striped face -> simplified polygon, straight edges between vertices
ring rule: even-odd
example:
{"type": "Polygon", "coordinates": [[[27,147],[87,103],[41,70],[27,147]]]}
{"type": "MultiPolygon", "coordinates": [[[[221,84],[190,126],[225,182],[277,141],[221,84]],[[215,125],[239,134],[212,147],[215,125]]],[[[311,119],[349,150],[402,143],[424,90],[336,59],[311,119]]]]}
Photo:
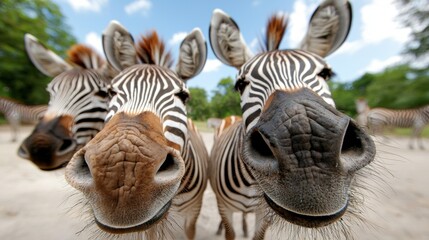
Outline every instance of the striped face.
{"type": "Polygon", "coordinates": [[[289,50],[285,51],[274,51],[260,54],[256,56],[243,65],[238,73],[235,88],[241,95],[241,105],[243,113],[243,117],[247,132],[258,122],[260,115],[263,110],[267,100],[275,91],[295,91],[299,89],[306,88],[310,89],[322,98],[325,102],[334,107],[335,105],[326,81],[331,77],[332,71],[325,61],[320,57],[314,54],[300,50],[289,50]]]}
{"type": "Polygon", "coordinates": [[[61,74],[51,81],[47,88],[50,95],[49,107],[44,117],[45,120],[51,119],[62,116],[70,116],[74,121],[72,128],[72,133],[78,144],[84,144],[90,140],[93,136],[103,128],[104,124],[104,119],[106,115],[108,102],[107,86],[99,74],[92,70],[74,69],[61,74]]]}
{"type": "Polygon", "coordinates": [[[182,150],[187,134],[187,118],[185,104],[189,96],[189,92],[182,80],[180,80],[174,72],[166,68],[154,65],[136,65],[126,69],[113,80],[111,86],[112,99],[110,100],[109,111],[105,121],[109,121],[114,115],[122,112],[131,115],[136,115],[146,112],[150,112],[158,116],[161,122],[165,136],[170,145],[180,151],[182,150]]]}

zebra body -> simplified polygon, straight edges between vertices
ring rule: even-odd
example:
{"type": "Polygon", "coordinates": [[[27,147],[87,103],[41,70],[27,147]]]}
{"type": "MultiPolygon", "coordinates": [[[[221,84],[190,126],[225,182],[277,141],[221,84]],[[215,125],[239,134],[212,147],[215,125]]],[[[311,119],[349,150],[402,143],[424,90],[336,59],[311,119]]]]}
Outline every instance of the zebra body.
{"type": "MultiPolygon", "coordinates": [[[[340,238],[342,234],[349,236],[348,229],[338,220],[353,218],[355,211],[349,205],[353,195],[348,194],[355,184],[354,177],[356,172],[370,163],[375,157],[375,145],[369,136],[348,117],[336,110],[327,82],[332,74],[332,70],[322,57],[326,57],[340,47],[347,37],[351,23],[351,4],[346,0],[326,0],[320,4],[311,17],[309,29],[301,45],[301,49],[291,50],[277,50],[287,24],[284,16],[277,16],[270,19],[262,53],[254,55],[247,46],[235,21],[225,13],[218,9],[213,12],[210,27],[210,41],[212,49],[219,60],[238,69],[235,87],[241,96],[242,122],[229,127],[215,142],[210,161],[210,182],[216,193],[221,218],[226,230],[226,239],[234,239],[235,235],[231,219],[232,211],[256,211],[257,225],[254,239],[263,239],[266,228],[274,223],[280,227],[287,227],[293,224],[291,234],[298,230],[293,238],[304,238],[300,234],[304,229],[321,228],[320,234],[327,239],[340,238]],[[326,229],[333,225],[332,232],[326,229]]],[[[307,237],[316,238],[317,234],[307,237]]]]}
{"type": "Polygon", "coordinates": [[[243,122],[240,119],[228,127],[216,138],[210,155],[209,168],[211,186],[216,196],[218,208],[221,215],[222,222],[231,223],[234,212],[243,212],[243,227],[244,235],[247,236],[247,227],[245,221],[245,216],[249,213],[256,213],[255,228],[255,239],[262,239],[268,226],[269,222],[264,219],[264,211],[260,208],[261,206],[259,197],[260,193],[257,182],[248,168],[241,158],[242,146],[244,134],[243,122]]]}
{"type": "Polygon", "coordinates": [[[193,30],[183,41],[180,48],[179,60],[175,71],[170,69],[172,62],[170,54],[164,50],[164,46],[155,31],[144,37],[136,45],[128,31],[116,21],[112,21],[103,35],[103,45],[108,61],[121,73],[112,80],[110,89],[111,97],[105,127],[91,141],[75,154],[66,168],[66,178],[70,185],[83,192],[91,207],[97,226],[106,232],[117,234],[145,235],[150,239],[157,239],[169,236],[173,237],[174,226],[178,225],[185,233],[188,239],[195,239],[196,221],[202,205],[202,198],[207,182],[208,154],[201,137],[192,123],[187,117],[185,104],[189,96],[185,81],[201,71],[206,59],[206,45],[200,30],[193,30]],[[118,57],[118,53],[125,54],[118,57]]]}
{"type": "Polygon", "coordinates": [[[383,133],[383,130],[390,127],[409,128],[413,129],[412,135],[409,143],[409,147],[413,149],[413,140],[419,143],[420,148],[423,149],[424,147],[421,138],[421,134],[424,128],[429,122],[429,105],[423,107],[412,109],[405,109],[397,110],[382,108],[374,108],[369,111],[367,116],[368,128],[374,133],[383,133]]]}
{"type": "Polygon", "coordinates": [[[27,53],[35,66],[43,73],[53,78],[47,87],[50,97],[48,107],[43,117],[39,121],[34,130],[23,142],[18,150],[18,156],[30,160],[42,170],[50,170],[64,166],[75,152],[85,144],[98,132],[103,128],[108,108],[108,102],[107,85],[110,81],[104,77],[110,74],[108,64],[90,48],[82,45],[76,45],[71,47],[68,53],[70,64],[45,47],[33,36],[26,34],[25,39],[27,53]]]}
{"type": "Polygon", "coordinates": [[[14,142],[17,140],[19,127],[21,123],[29,123],[33,124],[37,122],[43,115],[47,109],[47,105],[29,105],[21,104],[13,100],[4,97],[0,97],[0,112],[4,115],[6,119],[9,123],[12,129],[12,137],[11,141],[14,142]]]}

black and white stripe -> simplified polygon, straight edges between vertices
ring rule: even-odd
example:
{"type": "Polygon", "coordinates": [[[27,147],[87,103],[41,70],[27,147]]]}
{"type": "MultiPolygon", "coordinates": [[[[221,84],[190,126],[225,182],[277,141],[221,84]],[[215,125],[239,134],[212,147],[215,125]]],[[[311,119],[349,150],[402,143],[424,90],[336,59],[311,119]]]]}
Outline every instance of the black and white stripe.
{"type": "Polygon", "coordinates": [[[367,120],[368,128],[374,133],[382,133],[385,128],[389,127],[408,128],[412,128],[413,132],[410,140],[409,147],[412,148],[413,146],[413,139],[420,140],[420,148],[424,148],[421,139],[421,133],[426,125],[429,123],[429,105],[423,107],[412,109],[400,109],[398,110],[382,108],[375,108],[371,109],[368,113],[367,120]]]}
{"type": "Polygon", "coordinates": [[[108,101],[107,86],[102,76],[93,70],[79,69],[74,69],[65,72],[54,78],[48,86],[47,90],[50,94],[49,106],[44,117],[48,119],[68,115],[74,119],[74,123],[71,130],[74,138],[79,145],[85,144],[103,128],[104,124],[104,120],[107,113],[108,101]]]}
{"type": "Polygon", "coordinates": [[[246,128],[246,132],[254,126],[258,120],[267,99],[275,91],[281,90],[284,91],[293,91],[303,88],[309,88],[317,94],[330,105],[336,106],[333,100],[325,78],[320,73],[324,71],[330,71],[330,68],[322,58],[314,54],[300,50],[289,50],[287,51],[277,51],[260,54],[244,64],[238,73],[236,86],[242,84],[247,85],[242,93],[242,98],[241,105],[243,112],[243,117],[246,128]]]}

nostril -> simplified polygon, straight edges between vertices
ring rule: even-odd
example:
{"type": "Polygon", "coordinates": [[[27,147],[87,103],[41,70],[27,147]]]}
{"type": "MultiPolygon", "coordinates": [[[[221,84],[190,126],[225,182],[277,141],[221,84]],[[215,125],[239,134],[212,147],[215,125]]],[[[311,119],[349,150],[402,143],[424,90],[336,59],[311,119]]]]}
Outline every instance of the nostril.
{"type": "Polygon", "coordinates": [[[262,157],[267,158],[274,158],[274,156],[270,148],[267,144],[260,132],[256,130],[251,134],[250,138],[251,150],[252,148],[254,152],[258,154],[262,157]]]}
{"type": "Polygon", "coordinates": [[[92,177],[90,169],[85,159],[85,153],[82,149],[73,156],[66,168],[66,180],[74,187],[79,190],[84,191],[92,184],[92,177]]]}
{"type": "Polygon", "coordinates": [[[21,158],[28,159],[29,159],[30,155],[29,157],[29,153],[26,147],[22,145],[21,145],[18,150],[18,154],[21,158]]]}
{"type": "Polygon", "coordinates": [[[59,152],[62,152],[68,149],[73,143],[73,141],[69,139],[65,139],[64,141],[63,139],[63,142],[59,149],[59,152]]]}
{"type": "Polygon", "coordinates": [[[168,154],[167,154],[164,161],[159,168],[155,175],[155,180],[158,182],[167,182],[171,180],[177,180],[177,179],[182,177],[181,174],[183,174],[180,167],[181,166],[180,162],[181,161],[172,154],[170,153],[168,154]]]}
{"type": "Polygon", "coordinates": [[[159,174],[161,172],[173,170],[175,168],[175,164],[173,156],[171,154],[167,154],[167,156],[165,160],[161,166],[160,167],[158,171],[159,174]]]}
{"type": "Polygon", "coordinates": [[[341,154],[344,155],[357,155],[361,154],[363,150],[362,141],[360,137],[360,131],[356,125],[352,122],[351,121],[348,125],[344,135],[342,144],[341,149],[341,154]]]}
{"type": "Polygon", "coordinates": [[[353,121],[350,121],[345,131],[341,148],[340,161],[344,169],[345,169],[349,172],[354,172],[367,165],[374,159],[376,151],[374,143],[371,139],[368,134],[354,123],[353,121]]]}
{"type": "Polygon", "coordinates": [[[73,139],[63,139],[61,146],[59,147],[56,155],[60,156],[74,150],[75,149],[75,145],[73,139]]]}

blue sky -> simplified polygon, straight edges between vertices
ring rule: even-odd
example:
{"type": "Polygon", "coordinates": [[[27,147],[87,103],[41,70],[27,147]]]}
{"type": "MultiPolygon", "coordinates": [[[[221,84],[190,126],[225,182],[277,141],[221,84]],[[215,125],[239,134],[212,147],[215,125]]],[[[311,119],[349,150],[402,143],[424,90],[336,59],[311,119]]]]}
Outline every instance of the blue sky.
{"type": "MultiPolygon", "coordinates": [[[[197,27],[201,29],[206,39],[208,47],[208,57],[203,73],[188,81],[188,87],[202,87],[209,93],[214,89],[221,78],[230,76],[234,78],[236,73],[234,68],[221,64],[214,55],[208,41],[208,32],[209,24],[213,10],[217,8],[221,9],[232,17],[239,26],[245,40],[256,53],[257,41],[262,35],[267,19],[274,13],[281,12],[289,14],[289,25],[281,45],[281,49],[293,48],[298,45],[306,31],[309,18],[321,0],[226,0],[182,0],[176,1],[165,0],[52,0],[59,5],[70,27],[70,33],[77,37],[79,43],[86,43],[102,53],[101,34],[111,20],[118,20],[137,40],[142,35],[155,28],[177,60],[179,45],[186,33],[197,27]]],[[[400,53],[409,35],[409,30],[402,28],[396,19],[397,11],[392,0],[351,0],[353,11],[353,21],[351,31],[345,44],[333,54],[327,57],[328,62],[337,74],[336,80],[341,82],[352,81],[360,77],[365,72],[379,72],[387,66],[401,62],[400,53]]]]}

